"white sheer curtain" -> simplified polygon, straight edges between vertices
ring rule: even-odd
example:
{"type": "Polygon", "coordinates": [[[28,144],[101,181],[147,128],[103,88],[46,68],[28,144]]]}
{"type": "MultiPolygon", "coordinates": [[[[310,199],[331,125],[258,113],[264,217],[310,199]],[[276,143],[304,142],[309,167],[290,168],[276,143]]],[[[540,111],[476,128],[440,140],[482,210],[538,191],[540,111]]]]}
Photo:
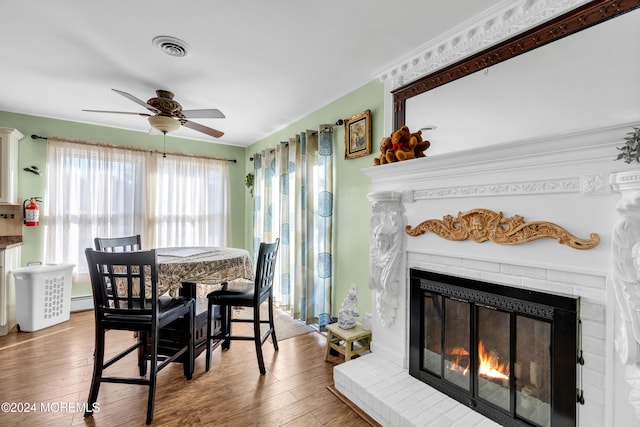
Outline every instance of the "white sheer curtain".
{"type": "Polygon", "coordinates": [[[230,238],[230,222],[228,180],[228,161],[222,160],[176,156],[163,157],[155,156],[151,170],[154,178],[150,180],[157,189],[148,193],[155,196],[155,200],[150,200],[151,211],[149,217],[149,227],[152,231],[151,247],[186,246],[226,246],[230,238]]]}
{"type": "Polygon", "coordinates": [[[93,239],[97,237],[120,236],[136,234],[144,234],[146,205],[144,196],[146,183],[146,160],[149,154],[137,151],[79,144],[50,138],[47,144],[47,181],[43,206],[44,244],[44,261],[50,263],[70,262],[76,264],[77,280],[88,281],[84,248],[93,247],[93,239]]]}
{"type": "Polygon", "coordinates": [[[93,238],[141,234],[144,248],[176,246],[226,246],[230,235],[229,189],[227,161],[177,155],[164,158],[157,154],[136,150],[49,138],[47,146],[47,181],[44,199],[42,221],[44,228],[44,261],[52,263],[70,262],[76,265],[77,281],[88,281],[84,248],[93,247],[93,238]]]}

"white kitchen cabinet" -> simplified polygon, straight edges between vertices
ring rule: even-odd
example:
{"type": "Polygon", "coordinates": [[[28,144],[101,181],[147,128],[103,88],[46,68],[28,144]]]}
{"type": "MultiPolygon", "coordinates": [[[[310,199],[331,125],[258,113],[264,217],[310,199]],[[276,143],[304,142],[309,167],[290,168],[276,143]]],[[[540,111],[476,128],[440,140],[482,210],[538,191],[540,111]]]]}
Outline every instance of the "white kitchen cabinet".
{"type": "Polygon", "coordinates": [[[8,246],[6,249],[0,249],[0,336],[7,335],[16,324],[16,310],[15,287],[15,281],[11,271],[15,270],[20,267],[21,257],[21,245],[8,246]]]}
{"type": "Polygon", "coordinates": [[[19,141],[24,137],[22,133],[17,130],[12,128],[0,127],[0,204],[17,204],[18,176],[18,157],[19,141]]]}

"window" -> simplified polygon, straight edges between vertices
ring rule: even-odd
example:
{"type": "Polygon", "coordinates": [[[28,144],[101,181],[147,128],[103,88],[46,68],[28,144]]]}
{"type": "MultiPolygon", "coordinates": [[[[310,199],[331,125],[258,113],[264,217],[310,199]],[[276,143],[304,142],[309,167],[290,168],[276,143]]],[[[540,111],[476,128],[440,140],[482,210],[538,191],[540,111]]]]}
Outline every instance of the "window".
{"type": "Polygon", "coordinates": [[[76,281],[88,281],[84,248],[93,247],[93,238],[142,234],[144,247],[189,246],[226,246],[229,226],[228,170],[226,161],[181,156],[161,157],[147,152],[49,139],[47,147],[47,184],[43,206],[44,244],[44,260],[55,263],[68,262],[76,264],[76,281]]]}
{"type": "Polygon", "coordinates": [[[182,246],[226,246],[229,218],[227,172],[227,162],[223,161],[182,157],[162,158],[156,155],[156,201],[150,214],[156,247],[182,246]]]}

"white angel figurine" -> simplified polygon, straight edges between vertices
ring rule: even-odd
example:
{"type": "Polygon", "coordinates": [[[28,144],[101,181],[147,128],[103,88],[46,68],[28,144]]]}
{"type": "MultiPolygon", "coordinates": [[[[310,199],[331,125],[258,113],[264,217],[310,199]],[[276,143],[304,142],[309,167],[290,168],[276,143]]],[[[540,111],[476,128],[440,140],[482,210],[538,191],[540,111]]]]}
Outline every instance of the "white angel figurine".
{"type": "Polygon", "coordinates": [[[352,285],[352,286],[344,300],[341,308],[338,314],[338,326],[342,329],[350,329],[356,327],[356,320],[355,318],[359,316],[359,310],[357,306],[357,289],[356,285],[352,285]]]}

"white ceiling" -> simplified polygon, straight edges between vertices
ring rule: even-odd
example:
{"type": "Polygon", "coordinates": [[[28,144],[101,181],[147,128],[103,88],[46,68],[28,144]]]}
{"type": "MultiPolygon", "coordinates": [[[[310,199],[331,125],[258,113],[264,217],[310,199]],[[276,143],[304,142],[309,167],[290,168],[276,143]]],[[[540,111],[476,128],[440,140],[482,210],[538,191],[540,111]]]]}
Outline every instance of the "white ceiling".
{"type": "Polygon", "coordinates": [[[147,118],[136,116],[82,112],[87,109],[147,112],[143,107],[113,92],[112,88],[127,92],[145,101],[154,96],[156,89],[171,90],[184,109],[218,108],[226,115],[226,119],[197,119],[193,120],[225,132],[223,137],[215,139],[183,127],[173,135],[246,147],[376,78],[412,53],[477,15],[508,0],[333,0],[315,1],[293,0],[180,1],[154,0],[113,0],[102,2],[75,0],[0,0],[0,33],[2,62],[0,66],[0,110],[148,132],[147,118]],[[158,35],[174,36],[187,42],[192,51],[184,58],[170,57],[153,46],[152,39],[158,35]]]}

